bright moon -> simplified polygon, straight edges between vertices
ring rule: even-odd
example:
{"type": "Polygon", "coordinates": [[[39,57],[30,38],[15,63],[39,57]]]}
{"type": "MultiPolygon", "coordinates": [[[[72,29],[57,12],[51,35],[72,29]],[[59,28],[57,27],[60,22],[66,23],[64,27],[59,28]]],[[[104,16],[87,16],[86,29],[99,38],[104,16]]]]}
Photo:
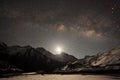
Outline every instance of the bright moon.
{"type": "Polygon", "coordinates": [[[62,48],[61,47],[57,47],[56,50],[57,53],[55,54],[61,54],[62,50],[62,48]]]}

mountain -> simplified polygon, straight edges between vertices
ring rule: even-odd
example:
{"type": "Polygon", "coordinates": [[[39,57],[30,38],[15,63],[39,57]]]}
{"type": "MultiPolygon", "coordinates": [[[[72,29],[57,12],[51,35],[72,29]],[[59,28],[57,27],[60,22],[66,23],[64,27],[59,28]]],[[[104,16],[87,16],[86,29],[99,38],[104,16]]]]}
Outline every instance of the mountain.
{"type": "Polygon", "coordinates": [[[56,68],[60,68],[64,66],[69,62],[73,62],[74,61],[78,59],[73,56],[65,53],[63,53],[60,55],[55,55],[51,53],[43,48],[34,48],[30,46],[21,46],[23,47],[16,45],[18,46],[8,46],[4,43],[0,42],[0,60],[4,61],[16,66],[17,68],[21,69],[26,72],[37,71],[47,72],[51,72],[55,70],[56,68]]]}
{"type": "Polygon", "coordinates": [[[44,55],[46,55],[46,57],[52,59],[66,64],[66,63],[75,61],[76,59],[77,61],[77,58],[73,56],[68,54],[69,53],[62,52],[61,54],[57,55],[55,55],[51,53],[48,51],[47,51],[43,48],[36,48],[37,51],[44,55]]]}
{"type": "Polygon", "coordinates": [[[120,73],[120,47],[117,47],[112,49],[107,52],[99,53],[95,55],[89,56],[85,56],[84,58],[80,59],[78,59],[71,55],[64,52],[63,52],[59,55],[55,55],[43,48],[42,47],[34,48],[30,46],[17,46],[19,45],[13,46],[7,46],[5,43],[1,42],[0,43],[0,73],[7,73],[24,72],[32,72],[32,71],[40,73],[44,73],[48,72],[52,73],[71,73],[76,72],[74,73],[83,72],[108,72],[109,74],[110,70],[112,73],[113,71],[117,72],[119,71],[120,73]]]}
{"type": "Polygon", "coordinates": [[[115,47],[117,48],[114,48],[110,50],[109,51],[104,53],[100,53],[96,55],[91,56],[87,56],[82,59],[79,59],[73,62],[68,64],[62,68],[62,71],[65,72],[84,72],[84,71],[88,72],[92,71],[90,72],[103,71],[115,71],[113,70],[118,71],[120,71],[120,47],[115,47]]]}

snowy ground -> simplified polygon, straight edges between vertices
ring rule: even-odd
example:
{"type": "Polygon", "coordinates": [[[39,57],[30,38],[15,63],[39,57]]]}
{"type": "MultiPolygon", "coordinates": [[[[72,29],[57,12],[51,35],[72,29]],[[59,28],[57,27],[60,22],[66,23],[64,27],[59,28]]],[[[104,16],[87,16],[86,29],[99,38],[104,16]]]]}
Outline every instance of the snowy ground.
{"type": "Polygon", "coordinates": [[[120,76],[118,75],[113,75],[115,76],[111,75],[112,76],[108,75],[78,75],[80,74],[76,75],[43,75],[37,74],[39,75],[25,75],[17,76],[6,78],[0,78],[0,80],[120,80],[120,76]]]}

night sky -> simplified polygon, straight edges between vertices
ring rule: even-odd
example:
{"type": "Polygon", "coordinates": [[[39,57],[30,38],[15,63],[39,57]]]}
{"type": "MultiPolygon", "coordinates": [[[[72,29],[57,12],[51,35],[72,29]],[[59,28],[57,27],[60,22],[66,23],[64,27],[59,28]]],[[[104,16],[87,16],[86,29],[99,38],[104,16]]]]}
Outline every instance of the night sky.
{"type": "Polygon", "coordinates": [[[0,0],[0,41],[4,42],[10,46],[13,45],[22,45],[20,46],[30,45],[33,47],[43,47],[49,51],[55,54],[56,53],[55,49],[59,46],[64,52],[71,54],[77,57],[77,58],[81,58],[85,56],[86,55],[91,55],[96,54],[100,52],[106,51],[110,49],[119,45],[120,45],[120,0],[0,0]]]}

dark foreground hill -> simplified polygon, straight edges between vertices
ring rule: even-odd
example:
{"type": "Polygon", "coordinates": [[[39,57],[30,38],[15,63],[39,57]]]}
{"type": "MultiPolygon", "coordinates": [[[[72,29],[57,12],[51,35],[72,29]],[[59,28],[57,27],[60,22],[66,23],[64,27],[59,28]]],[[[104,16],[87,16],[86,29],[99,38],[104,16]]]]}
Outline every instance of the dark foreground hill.
{"type": "MultiPolygon", "coordinates": [[[[0,60],[3,61],[7,62],[9,65],[8,65],[5,63],[0,63],[1,64],[0,66],[3,65],[7,65],[5,66],[10,68],[9,69],[13,69],[13,68],[17,71],[18,69],[18,71],[22,70],[24,72],[38,71],[43,72],[53,72],[55,69],[60,68],[64,66],[69,62],[72,62],[78,59],[73,56],[65,53],[63,53],[60,55],[54,55],[48,51],[43,48],[34,48],[30,46],[22,46],[24,47],[18,46],[8,46],[4,43],[0,43],[0,60]],[[8,66],[10,65],[14,65],[16,67],[10,67],[8,66]]],[[[5,69],[7,70],[9,68],[5,69]]]]}

